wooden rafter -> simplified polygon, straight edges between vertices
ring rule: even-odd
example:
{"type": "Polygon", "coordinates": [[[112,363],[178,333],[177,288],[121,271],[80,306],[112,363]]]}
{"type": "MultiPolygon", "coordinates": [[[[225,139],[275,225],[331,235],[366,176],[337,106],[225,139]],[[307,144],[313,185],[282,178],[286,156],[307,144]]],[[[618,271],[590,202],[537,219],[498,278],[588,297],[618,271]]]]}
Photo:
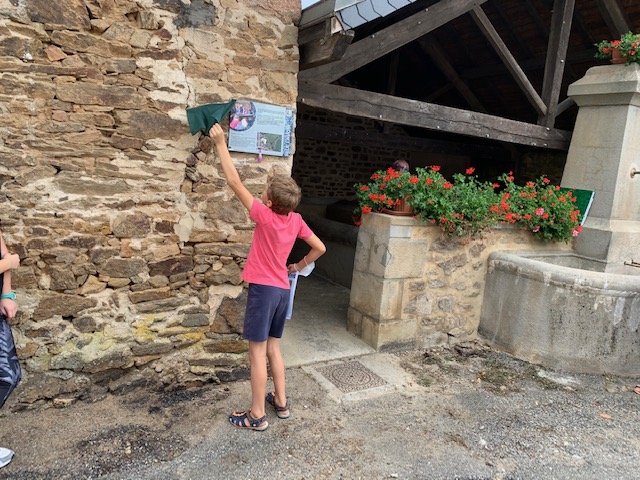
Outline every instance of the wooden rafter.
{"type": "Polygon", "coordinates": [[[329,64],[306,70],[300,73],[300,79],[312,79],[329,83],[405,45],[486,2],[488,0],[442,0],[428,8],[374,34],[350,45],[341,60],[329,64]]]}
{"type": "Polygon", "coordinates": [[[613,35],[617,36],[627,32],[630,30],[629,23],[626,18],[626,17],[617,0],[596,0],[601,13],[608,27],[613,35]]]}
{"type": "Polygon", "coordinates": [[[429,56],[456,89],[465,99],[471,107],[478,111],[483,112],[487,111],[467,85],[458,74],[442,52],[443,50],[433,38],[422,37],[416,41],[429,56]]]}
{"type": "Polygon", "coordinates": [[[557,112],[558,103],[564,70],[566,57],[571,29],[573,15],[575,4],[575,0],[555,0],[554,5],[551,23],[551,30],[548,43],[543,84],[542,98],[547,107],[546,115],[539,116],[538,124],[550,127],[554,125],[557,112]]]}
{"type": "Polygon", "coordinates": [[[567,150],[571,133],[550,128],[479,113],[381,94],[312,81],[300,81],[298,102],[314,107],[326,109],[331,111],[438,131],[443,131],[475,137],[490,139],[525,145],[547,148],[567,150]]]}
{"type": "Polygon", "coordinates": [[[526,75],[501,38],[482,9],[479,6],[470,12],[474,20],[487,39],[489,41],[532,105],[540,115],[546,115],[547,111],[547,107],[533,86],[528,79],[526,75]]]}

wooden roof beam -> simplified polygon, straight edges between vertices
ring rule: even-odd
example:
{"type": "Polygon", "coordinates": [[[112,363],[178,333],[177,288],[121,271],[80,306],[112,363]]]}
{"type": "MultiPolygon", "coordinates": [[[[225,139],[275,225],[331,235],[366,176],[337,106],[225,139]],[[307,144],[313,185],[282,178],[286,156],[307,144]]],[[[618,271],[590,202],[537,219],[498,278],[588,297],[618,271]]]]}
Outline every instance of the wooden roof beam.
{"type": "Polygon", "coordinates": [[[323,38],[300,45],[300,58],[299,67],[300,71],[306,70],[318,66],[334,62],[340,60],[344,55],[348,47],[351,43],[354,37],[354,32],[350,30],[338,32],[327,38],[323,38]]]}
{"type": "Polygon", "coordinates": [[[542,98],[547,107],[547,113],[539,117],[538,124],[549,127],[553,127],[557,113],[558,103],[566,61],[566,57],[571,29],[573,14],[575,6],[575,0],[554,0],[551,28],[548,44],[543,83],[542,98]]]}
{"type": "Polygon", "coordinates": [[[486,112],[486,109],[471,90],[467,84],[460,77],[442,52],[442,49],[436,40],[432,38],[422,37],[416,41],[425,52],[426,52],[441,71],[454,86],[458,92],[462,95],[471,107],[477,111],[486,112]]]}
{"type": "Polygon", "coordinates": [[[326,19],[309,27],[299,29],[298,38],[298,44],[303,45],[311,42],[328,38],[338,32],[345,31],[338,19],[334,16],[326,19]]]}
{"type": "Polygon", "coordinates": [[[432,130],[537,147],[562,150],[568,150],[571,135],[570,132],[512,120],[486,114],[437,105],[373,92],[365,91],[314,81],[303,80],[299,84],[299,102],[310,106],[362,117],[432,130]]]}
{"type": "Polygon", "coordinates": [[[619,36],[629,31],[630,30],[629,23],[622,8],[617,0],[596,0],[601,13],[612,35],[619,36]]]}
{"type": "Polygon", "coordinates": [[[350,45],[347,49],[342,60],[300,72],[299,79],[311,79],[330,83],[359,68],[413,41],[486,2],[488,0],[442,0],[424,10],[350,45]]]}
{"type": "Polygon", "coordinates": [[[481,8],[477,7],[470,12],[474,20],[480,29],[502,60],[538,114],[542,115],[546,115],[547,111],[547,107],[532,85],[523,71],[491,23],[489,19],[481,8]]]}

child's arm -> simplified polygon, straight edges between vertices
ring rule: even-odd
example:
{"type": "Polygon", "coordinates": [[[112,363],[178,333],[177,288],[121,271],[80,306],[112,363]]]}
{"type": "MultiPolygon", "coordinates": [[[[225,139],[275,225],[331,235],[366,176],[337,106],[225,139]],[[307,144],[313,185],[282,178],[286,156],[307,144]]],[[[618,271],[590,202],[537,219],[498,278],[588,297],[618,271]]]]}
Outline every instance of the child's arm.
{"type": "MultiPolygon", "coordinates": [[[[9,270],[17,268],[19,265],[19,254],[12,254],[8,253],[8,250],[1,235],[0,236],[0,273],[4,272],[8,272],[9,270]]],[[[8,273],[5,277],[4,285],[2,294],[11,291],[11,286],[9,280],[9,289],[6,288],[7,282],[7,277],[11,278],[8,273]]]]}
{"type": "Polygon", "coordinates": [[[302,260],[294,264],[289,264],[288,269],[289,273],[293,273],[295,271],[299,271],[311,263],[315,261],[326,252],[326,247],[322,241],[314,234],[304,241],[311,247],[311,250],[304,256],[302,260]]]}
{"type": "Polygon", "coordinates": [[[234,192],[243,205],[250,211],[254,200],[253,196],[243,184],[235,167],[232,160],[227,147],[224,132],[219,124],[214,124],[210,130],[209,135],[213,140],[220,158],[221,165],[228,184],[234,192]]]}
{"type": "MultiPolygon", "coordinates": [[[[4,274],[2,294],[7,294],[11,292],[11,279],[10,270],[19,267],[19,256],[16,254],[10,254],[1,235],[0,236],[0,257],[2,258],[0,261],[0,271],[4,274]]],[[[17,305],[15,301],[9,298],[0,299],[0,313],[4,315],[7,319],[11,319],[15,317],[17,310],[17,305]]]]}

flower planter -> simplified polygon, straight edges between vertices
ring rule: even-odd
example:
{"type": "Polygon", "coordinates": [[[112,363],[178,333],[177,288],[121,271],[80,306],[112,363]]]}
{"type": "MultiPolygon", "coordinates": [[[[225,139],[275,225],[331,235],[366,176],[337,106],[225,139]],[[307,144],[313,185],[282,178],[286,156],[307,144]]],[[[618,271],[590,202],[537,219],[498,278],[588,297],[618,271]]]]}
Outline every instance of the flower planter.
{"type": "Polygon", "coordinates": [[[399,216],[413,216],[414,212],[413,207],[407,203],[406,198],[400,198],[394,206],[389,209],[385,208],[382,209],[382,213],[399,216]]]}
{"type": "Polygon", "coordinates": [[[620,52],[619,48],[613,48],[611,52],[612,52],[612,56],[611,61],[612,64],[625,64],[627,61],[627,57],[622,55],[620,52]]]}

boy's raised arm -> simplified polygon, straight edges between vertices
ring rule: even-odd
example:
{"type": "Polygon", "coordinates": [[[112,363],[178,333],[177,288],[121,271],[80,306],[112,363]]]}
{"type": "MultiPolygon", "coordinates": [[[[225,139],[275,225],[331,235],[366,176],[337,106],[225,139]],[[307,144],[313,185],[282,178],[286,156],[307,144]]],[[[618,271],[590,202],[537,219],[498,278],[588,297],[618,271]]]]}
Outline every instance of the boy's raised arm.
{"type": "Polygon", "coordinates": [[[213,140],[220,158],[221,165],[228,184],[241,202],[247,210],[251,210],[254,199],[253,195],[249,191],[243,184],[230,156],[226,143],[224,132],[219,124],[214,124],[209,131],[209,135],[213,140]]]}

